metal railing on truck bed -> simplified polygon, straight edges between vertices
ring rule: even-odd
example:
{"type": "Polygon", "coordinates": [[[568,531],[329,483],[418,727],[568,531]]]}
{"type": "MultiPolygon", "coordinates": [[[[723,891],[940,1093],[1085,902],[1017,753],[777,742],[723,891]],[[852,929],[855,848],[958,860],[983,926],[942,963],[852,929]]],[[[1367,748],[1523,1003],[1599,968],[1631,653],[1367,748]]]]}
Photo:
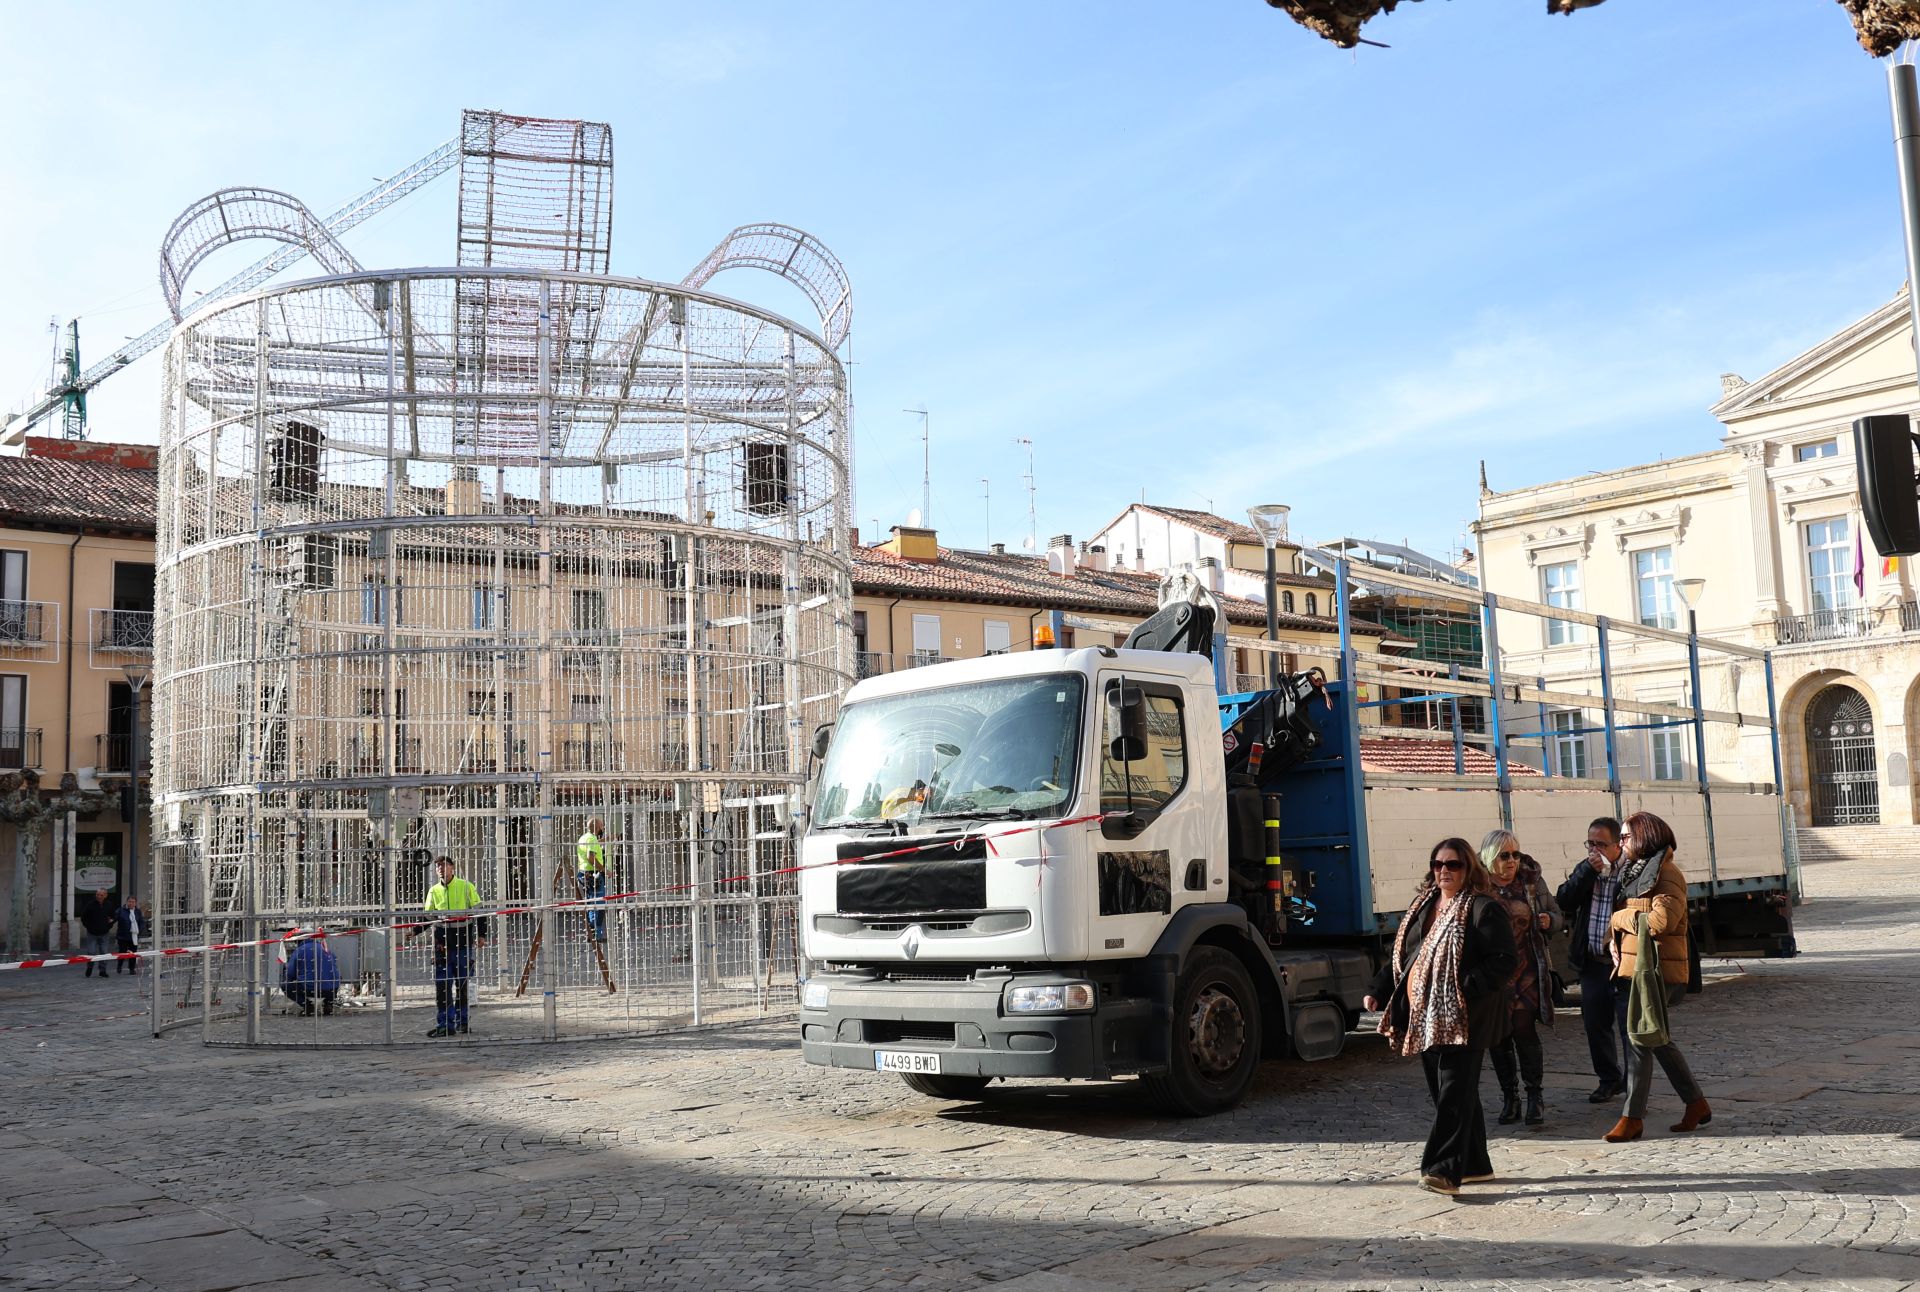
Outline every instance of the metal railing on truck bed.
{"type": "MultiPolygon", "coordinates": [[[[1480,669],[1364,650],[1355,645],[1347,570],[1335,571],[1341,648],[1322,707],[1310,709],[1324,742],[1308,762],[1279,773],[1268,786],[1282,795],[1282,848],[1298,884],[1296,937],[1370,935],[1391,930],[1427,871],[1427,856],[1436,840],[1457,835],[1475,845],[1494,826],[1512,830],[1556,887],[1583,857],[1589,821],[1649,810],[1671,824],[1680,843],[1675,859],[1687,876],[1704,954],[1793,954],[1788,902],[1794,886],[1781,781],[1771,661],[1763,648],[1503,596],[1370,567],[1366,578],[1478,610],[1486,646],[1480,669]],[[1591,666],[1562,650],[1551,679],[1536,665],[1515,676],[1514,665],[1531,652],[1501,650],[1502,622],[1511,641],[1526,620],[1574,625],[1591,666]],[[1774,779],[1763,783],[1734,778],[1744,742],[1765,739],[1774,779]],[[1614,657],[1631,652],[1641,694],[1679,694],[1680,703],[1623,696],[1615,686],[1614,657]],[[1370,712],[1394,711],[1436,714],[1437,724],[1422,728],[1368,722],[1370,712]],[[1764,714],[1737,708],[1742,673],[1765,690],[1764,714]],[[1707,707],[1702,679],[1716,679],[1726,708],[1707,707]],[[1485,729],[1473,731],[1460,712],[1477,701],[1485,729]],[[1649,668],[1669,674],[1647,685],[1649,668]],[[1709,730],[1733,735],[1710,741],[1709,730]]],[[[1574,634],[1564,630],[1539,635],[1558,644],[1574,634]]]]}

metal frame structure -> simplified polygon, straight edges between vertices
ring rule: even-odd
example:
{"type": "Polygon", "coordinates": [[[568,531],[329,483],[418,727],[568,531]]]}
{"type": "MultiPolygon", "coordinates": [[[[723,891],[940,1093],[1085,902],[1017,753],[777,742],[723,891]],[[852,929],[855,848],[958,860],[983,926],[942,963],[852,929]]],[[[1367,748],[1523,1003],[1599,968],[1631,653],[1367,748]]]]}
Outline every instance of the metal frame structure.
{"type": "MultiPolygon", "coordinates": [[[[1790,831],[1780,781],[1781,760],[1770,655],[1763,649],[1700,636],[1690,615],[1688,631],[1666,629],[1376,569],[1368,570],[1366,579],[1480,608],[1485,631],[1485,668],[1471,669],[1370,655],[1353,645],[1347,606],[1351,593],[1349,564],[1341,558],[1334,569],[1341,628],[1341,679],[1397,689],[1400,694],[1363,701],[1354,709],[1480,698],[1488,702],[1489,732],[1483,736],[1465,732],[1457,721],[1448,730],[1382,729],[1379,735],[1449,742],[1453,747],[1456,770],[1463,767],[1465,744],[1484,745],[1493,759],[1502,826],[1513,829],[1516,793],[1570,790],[1602,791],[1610,797],[1614,816],[1623,815],[1625,793],[1670,795],[1684,790],[1698,796],[1706,859],[1705,878],[1694,885],[1707,895],[1741,883],[1721,880],[1714,822],[1714,791],[1773,796],[1780,800],[1782,831],[1790,831]],[[1520,684],[1502,671],[1498,619],[1505,612],[1584,625],[1596,633],[1599,694],[1548,689],[1539,679],[1520,684]],[[1613,690],[1611,636],[1616,633],[1683,646],[1690,684],[1688,702],[1682,705],[1622,699],[1613,690]],[[1618,733],[1655,728],[1684,727],[1694,730],[1694,781],[1628,781],[1619,776],[1618,733]],[[1773,782],[1752,784],[1711,779],[1705,729],[1710,722],[1767,731],[1775,775],[1773,782]],[[1768,711],[1763,715],[1705,708],[1701,690],[1700,657],[1703,650],[1762,663],[1768,711]],[[1569,777],[1553,774],[1550,743],[1555,737],[1602,735],[1606,766],[1604,777],[1569,777]],[[1540,778],[1527,777],[1519,789],[1510,768],[1513,741],[1539,739],[1548,751],[1540,778]],[[1545,716],[1549,707],[1601,714],[1600,726],[1551,727],[1545,716]],[[1512,730],[1510,706],[1535,705],[1542,716],[1538,730],[1512,730]],[[1623,711],[1646,721],[1622,724],[1616,716],[1623,711]]],[[[1453,789],[1475,777],[1367,774],[1368,784],[1453,789]]]]}
{"type": "MultiPolygon", "coordinates": [[[[335,1017],[292,1012],[271,956],[259,946],[165,961],[154,1027],[197,1021],[208,1040],[274,1044],[390,1043],[423,1035],[441,1017],[434,961],[387,932],[421,910],[433,857],[450,857],[488,905],[530,908],[495,920],[472,968],[473,1037],[538,1040],[728,1022],[786,1005],[797,959],[789,809],[804,784],[807,738],[850,681],[850,399],[843,355],[848,294],[824,295],[820,331],[701,288],[725,267],[776,268],[765,255],[711,258],[683,285],[610,275],[612,133],[605,125],[470,113],[463,119],[458,266],[333,274],[203,306],[181,323],[167,349],[161,449],[154,781],[158,928],[162,944],[251,943],[284,929],[324,927],[343,979],[335,1017]],[[609,904],[598,944],[574,898],[574,842],[595,816],[606,822],[609,904]]],[[[838,269],[816,240],[791,230],[790,249],[838,269]]]]}

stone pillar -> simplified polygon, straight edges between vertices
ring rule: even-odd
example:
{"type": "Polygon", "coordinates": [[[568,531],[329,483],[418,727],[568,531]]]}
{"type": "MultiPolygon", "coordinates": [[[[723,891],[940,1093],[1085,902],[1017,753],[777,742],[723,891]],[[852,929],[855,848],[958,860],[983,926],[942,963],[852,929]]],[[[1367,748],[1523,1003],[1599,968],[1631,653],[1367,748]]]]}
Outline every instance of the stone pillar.
{"type": "Polygon", "coordinates": [[[1746,463],[1743,473],[1748,502],[1751,546],[1754,564],[1755,618],[1757,623],[1770,624],[1772,620],[1788,612],[1781,595],[1782,577],[1779,532],[1767,469],[1768,446],[1762,442],[1739,446],[1746,463]]]}
{"type": "Polygon", "coordinates": [[[1908,722],[1908,693],[1913,684],[1915,649],[1909,645],[1876,645],[1872,652],[1872,672],[1862,674],[1874,689],[1879,701],[1879,719],[1875,727],[1876,755],[1879,767],[1880,817],[1882,826],[1907,826],[1916,824],[1914,781],[1915,772],[1910,736],[1913,729],[1908,722]]]}

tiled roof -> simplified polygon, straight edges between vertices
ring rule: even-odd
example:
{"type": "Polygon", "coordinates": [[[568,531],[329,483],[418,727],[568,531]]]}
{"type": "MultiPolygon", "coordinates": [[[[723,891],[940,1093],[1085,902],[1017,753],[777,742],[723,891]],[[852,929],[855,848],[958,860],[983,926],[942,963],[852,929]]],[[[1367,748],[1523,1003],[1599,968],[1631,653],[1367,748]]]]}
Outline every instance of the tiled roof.
{"type": "Polygon", "coordinates": [[[77,529],[98,528],[152,535],[155,530],[157,472],[151,469],[39,456],[0,456],[0,523],[39,528],[77,529]]]}
{"type": "Polygon", "coordinates": [[[1204,533],[1232,542],[1259,546],[1264,542],[1258,532],[1248,525],[1203,510],[1171,507],[1154,504],[1140,504],[1145,509],[1172,518],[1204,533]]]}
{"type": "MultiPolygon", "coordinates": [[[[938,561],[912,561],[879,547],[856,549],[853,576],[854,591],[859,594],[916,597],[1147,617],[1158,608],[1159,576],[1150,573],[1111,570],[1102,572],[1081,568],[1069,576],[1054,575],[1043,557],[940,548],[938,561]]],[[[1230,623],[1262,628],[1267,620],[1265,606],[1255,601],[1217,593],[1230,623]]],[[[1337,630],[1337,621],[1329,616],[1282,613],[1277,616],[1280,627],[1325,632],[1337,630]]],[[[1387,633],[1380,625],[1355,621],[1355,632],[1376,637],[1387,633]]]]}
{"type": "MultiPolygon", "coordinates": [[[[1234,543],[1262,546],[1263,541],[1258,532],[1248,525],[1204,510],[1181,508],[1145,503],[1135,503],[1130,505],[1097,532],[1105,534],[1136,508],[1165,517],[1212,536],[1234,543]]],[[[1280,544],[1292,548],[1300,546],[1284,538],[1280,544]]]]}
{"type": "MultiPolygon", "coordinates": [[[[1385,773],[1432,775],[1451,775],[1455,773],[1454,750],[1452,744],[1420,739],[1364,736],[1360,740],[1363,770],[1385,773]]],[[[1464,772],[1468,775],[1491,776],[1497,774],[1497,764],[1492,755],[1475,746],[1469,745],[1463,749],[1464,772]]],[[[1523,764],[1510,761],[1508,771],[1513,777],[1540,776],[1539,771],[1523,764]]]]}

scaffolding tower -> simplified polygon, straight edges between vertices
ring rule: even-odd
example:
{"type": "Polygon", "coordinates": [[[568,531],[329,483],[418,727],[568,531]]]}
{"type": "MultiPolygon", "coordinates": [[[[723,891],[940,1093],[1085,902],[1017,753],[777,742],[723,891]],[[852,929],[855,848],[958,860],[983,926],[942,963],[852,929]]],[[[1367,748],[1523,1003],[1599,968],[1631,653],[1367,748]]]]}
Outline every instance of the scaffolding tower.
{"type": "MultiPolygon", "coordinates": [[[[177,959],[155,992],[155,1028],[197,1020],[208,1039],[258,1043],[392,1042],[424,1035],[449,1010],[446,963],[385,930],[419,912],[441,856],[477,887],[484,905],[536,908],[494,919],[468,970],[474,1039],[547,1039],[722,1022],[786,1005],[798,962],[789,811],[803,784],[805,742],[851,679],[846,277],[812,236],[777,225],[744,226],[680,284],[610,275],[612,136],[607,125],[468,112],[463,118],[455,266],[338,272],[206,306],[185,318],[167,347],[161,445],[154,766],[159,922],[163,944],[244,943],[322,928],[342,981],[334,1013],[305,1014],[282,988],[281,943],[177,959]],[[822,305],[818,330],[705,290],[713,275],[735,267],[772,268],[822,305]],[[595,817],[605,823],[608,891],[632,895],[605,911],[603,944],[572,907],[575,841],[595,817]]],[[[163,256],[174,292],[225,228],[191,219],[163,256]]],[[[292,199],[260,208],[293,216],[261,236],[332,246],[292,199]]]]}

